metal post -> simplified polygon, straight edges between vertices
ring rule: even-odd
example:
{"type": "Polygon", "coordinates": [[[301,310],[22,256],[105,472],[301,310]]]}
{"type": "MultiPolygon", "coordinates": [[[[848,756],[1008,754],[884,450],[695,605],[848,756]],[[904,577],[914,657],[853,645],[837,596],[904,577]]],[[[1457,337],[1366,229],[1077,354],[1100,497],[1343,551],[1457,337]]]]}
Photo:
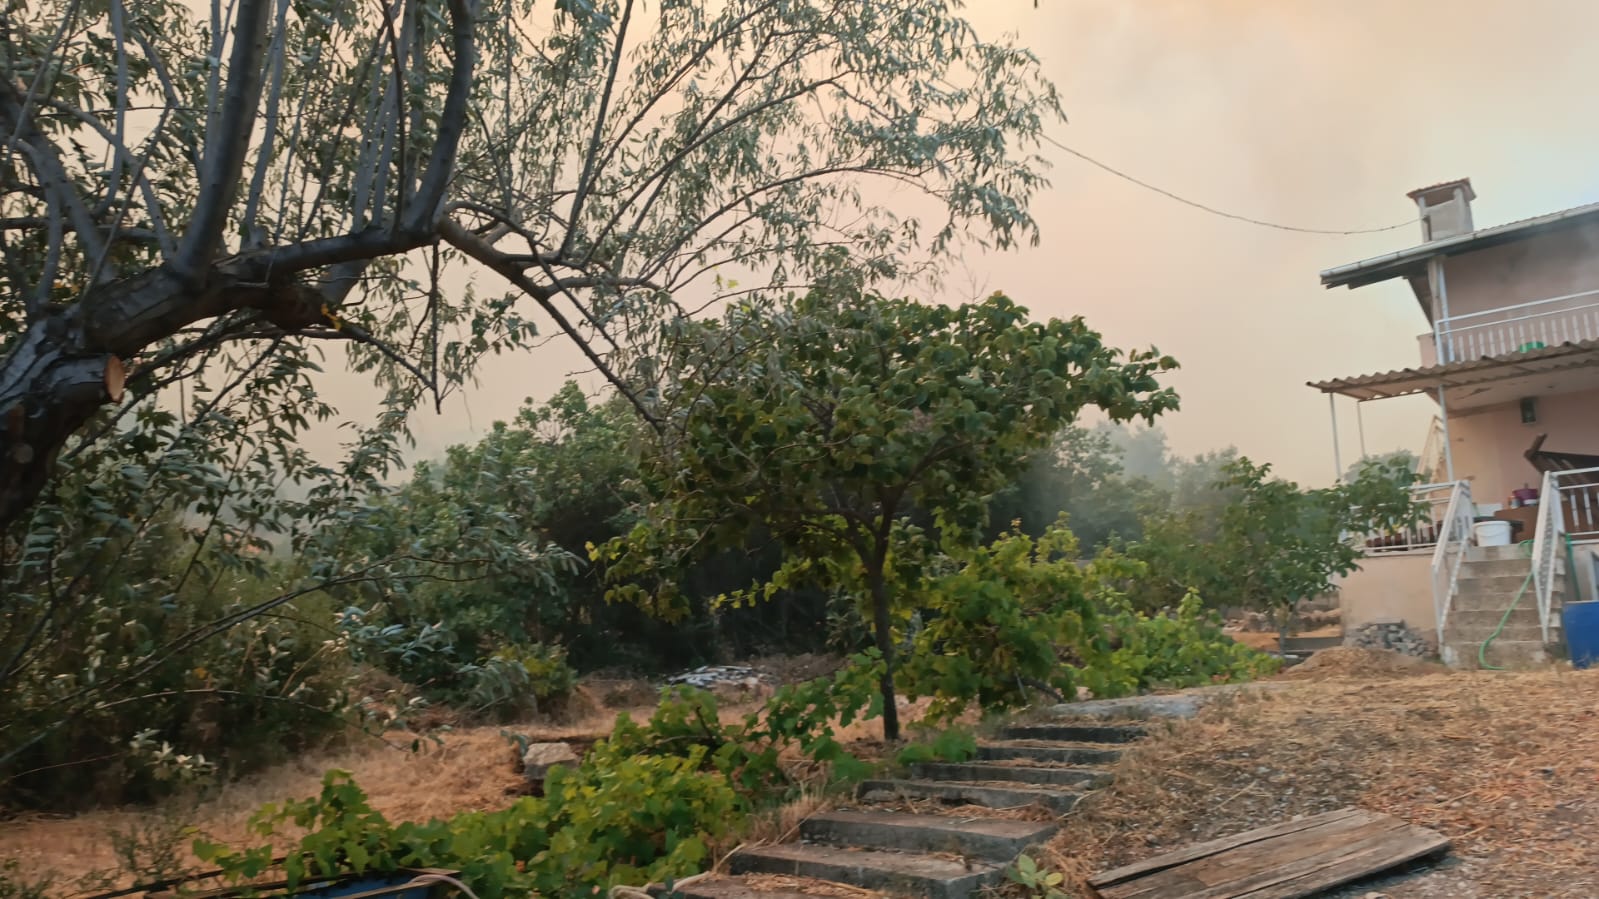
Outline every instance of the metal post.
{"type": "Polygon", "coordinates": [[[1357,414],[1357,427],[1359,438],[1360,457],[1361,461],[1365,461],[1369,455],[1367,449],[1364,431],[1363,414],[1364,400],[1357,400],[1356,406],[1357,414]]]}
{"type": "Polygon", "coordinates": [[[1343,467],[1341,463],[1341,456],[1339,448],[1338,431],[1335,400],[1336,394],[1328,392],[1332,432],[1335,467],[1335,483],[1340,483],[1343,478],[1343,467]]]}
{"type": "Polygon", "coordinates": [[[1437,388],[1437,397],[1440,408],[1440,418],[1444,448],[1446,475],[1448,481],[1452,483],[1456,481],[1455,473],[1452,458],[1452,448],[1449,434],[1448,413],[1445,390],[1445,386],[1441,385],[1437,388]]]}
{"type": "Polygon", "coordinates": [[[1435,347],[1438,351],[1438,360],[1445,363],[1457,361],[1457,355],[1453,342],[1453,330],[1450,326],[1450,316],[1443,260],[1442,256],[1435,256],[1430,261],[1430,281],[1433,294],[1436,299],[1437,317],[1435,324],[1435,347]]]}

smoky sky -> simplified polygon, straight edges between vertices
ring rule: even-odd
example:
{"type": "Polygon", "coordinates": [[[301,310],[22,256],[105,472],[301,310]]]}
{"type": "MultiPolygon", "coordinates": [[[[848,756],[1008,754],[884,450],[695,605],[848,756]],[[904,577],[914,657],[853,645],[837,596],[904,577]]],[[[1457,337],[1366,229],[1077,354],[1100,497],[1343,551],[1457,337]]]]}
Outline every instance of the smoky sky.
{"type": "MultiPolygon", "coordinates": [[[[1202,203],[1257,218],[1312,228],[1355,229],[1409,222],[1396,232],[1343,237],[1283,232],[1213,216],[1144,190],[1047,146],[1052,186],[1032,205],[1044,234],[1039,248],[965,257],[941,301],[968,299],[974,289],[1002,290],[1040,316],[1082,315],[1114,345],[1160,348],[1183,364],[1170,380],[1183,397],[1182,410],[1163,419],[1173,450],[1186,455],[1230,445],[1299,481],[1326,484],[1334,473],[1326,400],[1304,382],[1415,365],[1425,321],[1407,287],[1397,282],[1350,291],[1321,289],[1318,271],[1419,243],[1420,231],[1406,191],[1435,182],[1470,176],[1478,194],[1473,213],[1479,227],[1599,200],[1599,120],[1592,98],[1592,60],[1599,43],[1599,3],[1573,0],[1044,0],[989,0],[967,9],[982,35],[1021,34],[1059,88],[1069,123],[1050,128],[1053,137],[1116,168],[1202,203]]],[[[577,353],[557,339],[538,351],[490,359],[480,386],[415,419],[418,458],[482,434],[494,420],[511,417],[523,397],[545,398],[581,363],[577,353]]],[[[1363,417],[1368,450],[1421,449],[1433,406],[1414,398],[1366,404],[1363,417]]],[[[358,375],[341,375],[330,390],[349,412],[371,400],[358,375]]],[[[1358,453],[1353,404],[1340,405],[1345,465],[1358,453]]],[[[338,438],[329,432],[314,442],[330,450],[338,438]]]]}

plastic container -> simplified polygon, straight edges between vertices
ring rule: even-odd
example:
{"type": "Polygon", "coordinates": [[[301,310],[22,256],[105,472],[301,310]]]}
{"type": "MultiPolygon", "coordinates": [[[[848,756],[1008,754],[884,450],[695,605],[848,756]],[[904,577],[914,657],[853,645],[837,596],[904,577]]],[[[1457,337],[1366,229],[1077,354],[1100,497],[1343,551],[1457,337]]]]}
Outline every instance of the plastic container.
{"type": "Polygon", "coordinates": [[[1541,341],[1532,341],[1519,346],[1517,352],[1527,352],[1544,349],[1546,345],[1541,341]]]}
{"type": "Polygon", "coordinates": [[[1599,601],[1566,602],[1562,614],[1562,621],[1572,663],[1577,669],[1587,668],[1599,663],[1599,601]]]}
{"type": "Polygon", "coordinates": [[[1482,546],[1506,546],[1511,544],[1512,526],[1510,521],[1492,520],[1476,522],[1473,527],[1477,545],[1482,546]]]}
{"type": "Polygon", "coordinates": [[[1512,495],[1517,502],[1522,506],[1535,505],[1539,497],[1539,490],[1536,488],[1523,488],[1512,491],[1512,495]]]}

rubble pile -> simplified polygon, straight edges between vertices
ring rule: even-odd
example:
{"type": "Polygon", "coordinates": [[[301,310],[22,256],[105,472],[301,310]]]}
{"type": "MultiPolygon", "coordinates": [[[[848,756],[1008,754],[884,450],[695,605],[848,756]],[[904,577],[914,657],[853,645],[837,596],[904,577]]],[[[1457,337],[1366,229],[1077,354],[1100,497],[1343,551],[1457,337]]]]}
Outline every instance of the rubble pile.
{"type": "Polygon", "coordinates": [[[775,683],[775,678],[768,674],[746,666],[704,666],[694,670],[669,677],[666,682],[670,686],[684,685],[709,690],[720,688],[739,688],[747,690],[754,690],[764,685],[775,683]]]}
{"type": "Polygon", "coordinates": [[[1413,628],[1408,627],[1402,620],[1380,620],[1370,622],[1345,634],[1344,645],[1357,648],[1391,650],[1405,655],[1423,658],[1436,655],[1436,648],[1428,637],[1413,628]]]}

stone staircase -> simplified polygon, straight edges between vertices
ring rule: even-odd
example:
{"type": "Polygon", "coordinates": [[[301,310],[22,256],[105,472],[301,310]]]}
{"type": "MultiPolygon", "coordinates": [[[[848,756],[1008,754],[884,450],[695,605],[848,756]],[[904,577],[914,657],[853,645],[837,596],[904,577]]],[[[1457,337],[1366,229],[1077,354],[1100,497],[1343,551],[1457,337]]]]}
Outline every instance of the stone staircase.
{"type": "Polygon", "coordinates": [[[1071,810],[1086,792],[1110,782],[1108,767],[1120,756],[1123,746],[1146,735],[1143,727],[1134,725],[1019,725],[1003,729],[996,740],[980,742],[975,760],[959,763],[931,763],[914,766],[906,779],[870,780],[860,785],[853,803],[809,817],[799,828],[800,841],[739,850],[729,860],[730,875],[699,881],[678,891],[689,899],[801,899],[808,894],[798,889],[773,889],[750,875],[777,875],[843,884],[885,895],[964,899],[1003,881],[1005,867],[1028,847],[1047,841],[1057,829],[1055,822],[953,814],[960,806],[1002,810],[1039,806],[1057,818],[1071,810]]]}
{"type": "Polygon", "coordinates": [[[1514,546],[1470,547],[1461,565],[1458,582],[1441,641],[1440,655],[1452,668],[1479,668],[1479,648],[1493,633],[1514,602],[1515,606],[1498,637],[1491,643],[1485,656],[1489,665],[1510,669],[1534,667],[1548,663],[1562,651],[1564,640],[1558,613],[1566,596],[1565,559],[1558,559],[1552,603],[1555,614],[1547,645],[1542,635],[1534,586],[1529,583],[1518,604],[1515,600],[1533,566],[1525,548],[1514,546]]]}

